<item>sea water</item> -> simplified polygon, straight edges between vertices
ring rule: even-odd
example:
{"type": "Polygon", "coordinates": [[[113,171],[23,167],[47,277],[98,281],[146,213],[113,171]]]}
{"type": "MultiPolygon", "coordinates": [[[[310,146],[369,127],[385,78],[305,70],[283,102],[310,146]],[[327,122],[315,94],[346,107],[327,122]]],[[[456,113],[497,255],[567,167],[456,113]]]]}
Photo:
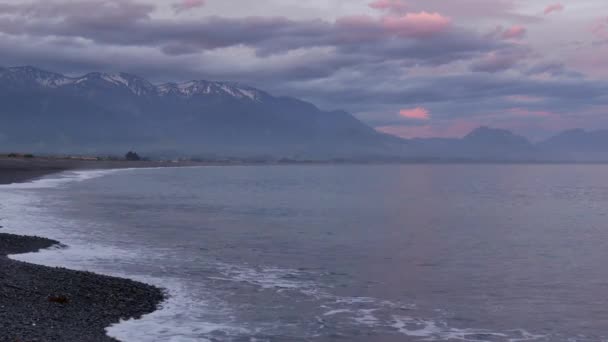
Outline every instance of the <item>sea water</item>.
{"type": "Polygon", "coordinates": [[[159,310],[140,319],[122,322],[107,328],[108,335],[124,341],[578,341],[600,341],[608,339],[608,203],[607,166],[598,165],[298,165],[289,166],[235,166],[67,172],[24,184],[0,186],[0,232],[46,236],[60,241],[67,246],[12,258],[39,264],[64,267],[135,279],[167,289],[168,297],[159,310]]]}

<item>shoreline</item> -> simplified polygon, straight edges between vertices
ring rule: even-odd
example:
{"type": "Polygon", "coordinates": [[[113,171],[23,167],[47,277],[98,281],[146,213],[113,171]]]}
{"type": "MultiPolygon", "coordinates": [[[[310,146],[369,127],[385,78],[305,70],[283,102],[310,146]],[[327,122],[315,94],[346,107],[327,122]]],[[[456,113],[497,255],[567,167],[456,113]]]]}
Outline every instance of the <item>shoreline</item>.
{"type": "MultiPolygon", "coordinates": [[[[123,320],[140,318],[157,310],[167,296],[162,289],[132,280],[61,268],[57,268],[27,263],[10,259],[9,255],[30,253],[54,247],[62,248],[61,242],[41,237],[7,234],[0,231],[0,342],[69,341],[118,341],[106,335],[106,328],[123,320]]],[[[122,168],[113,162],[112,167],[91,163],[92,167],[73,167],[58,165],[41,165],[29,162],[9,167],[0,162],[0,184],[22,183],[54,173],[78,169],[122,168]]],[[[122,163],[124,167],[143,167],[130,163],[122,163]]]]}

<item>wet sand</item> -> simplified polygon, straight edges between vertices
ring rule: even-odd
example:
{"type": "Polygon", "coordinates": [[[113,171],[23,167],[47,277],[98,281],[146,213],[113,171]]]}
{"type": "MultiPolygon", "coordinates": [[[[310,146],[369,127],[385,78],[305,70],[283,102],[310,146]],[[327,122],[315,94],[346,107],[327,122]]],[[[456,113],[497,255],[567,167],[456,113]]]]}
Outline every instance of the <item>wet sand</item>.
{"type": "Polygon", "coordinates": [[[31,159],[19,158],[8,158],[0,155],[0,184],[6,184],[25,181],[53,173],[70,170],[103,169],[135,168],[158,167],[173,167],[196,166],[209,165],[212,163],[182,162],[133,161],[96,161],[76,160],[52,158],[35,158],[31,159]]]}

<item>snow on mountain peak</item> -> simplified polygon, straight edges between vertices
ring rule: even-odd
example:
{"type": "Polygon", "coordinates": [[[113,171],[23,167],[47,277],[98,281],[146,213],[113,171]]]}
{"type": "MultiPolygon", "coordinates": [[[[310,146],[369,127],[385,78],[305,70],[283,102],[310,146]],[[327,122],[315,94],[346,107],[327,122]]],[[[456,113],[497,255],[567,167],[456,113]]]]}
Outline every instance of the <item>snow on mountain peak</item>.
{"type": "Polygon", "coordinates": [[[159,85],[155,85],[140,77],[124,73],[106,73],[94,72],[78,77],[70,77],[55,73],[49,72],[32,67],[16,67],[5,69],[0,68],[0,78],[8,77],[19,82],[34,82],[40,86],[48,88],[59,88],[69,86],[85,87],[89,85],[99,85],[117,87],[128,90],[132,93],[139,96],[149,95],[162,96],[178,96],[188,98],[196,96],[222,96],[257,102],[262,102],[265,93],[257,89],[230,82],[213,82],[201,80],[197,80],[180,83],[167,83],[159,85]]]}
{"type": "Polygon", "coordinates": [[[123,88],[125,88],[134,94],[139,96],[155,94],[156,92],[156,87],[149,82],[136,76],[124,73],[90,73],[86,75],[75,79],[74,84],[85,84],[91,82],[99,82],[108,83],[112,86],[123,88]]]}
{"type": "Polygon", "coordinates": [[[121,74],[103,74],[102,73],[101,78],[111,83],[118,85],[122,85],[128,87],[129,87],[129,81],[121,74]]]}
{"type": "Polygon", "coordinates": [[[29,66],[24,67],[14,67],[6,69],[3,69],[5,73],[8,72],[8,74],[11,78],[22,81],[32,81],[44,87],[57,88],[71,83],[73,81],[67,77],[60,74],[45,71],[29,66]]]}
{"type": "Polygon", "coordinates": [[[157,86],[158,92],[159,94],[164,96],[169,95],[177,95],[187,97],[192,97],[198,95],[221,95],[228,96],[240,99],[247,99],[252,101],[261,102],[262,94],[259,90],[234,84],[221,82],[197,81],[190,81],[182,83],[168,83],[157,86]]]}

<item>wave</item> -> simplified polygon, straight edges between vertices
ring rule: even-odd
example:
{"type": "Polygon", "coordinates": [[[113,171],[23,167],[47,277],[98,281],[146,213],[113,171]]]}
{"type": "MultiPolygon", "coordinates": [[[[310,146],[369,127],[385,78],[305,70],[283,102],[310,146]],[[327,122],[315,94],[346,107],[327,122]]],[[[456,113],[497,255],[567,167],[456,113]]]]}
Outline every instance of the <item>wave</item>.
{"type": "Polygon", "coordinates": [[[532,334],[523,330],[495,331],[487,329],[463,329],[450,326],[446,321],[435,317],[423,318],[420,310],[413,303],[399,303],[371,297],[352,297],[335,295],[336,289],[322,281],[322,275],[313,272],[272,266],[235,264],[213,261],[206,265],[212,274],[201,284],[194,284],[186,278],[167,276],[154,276],[119,266],[127,264],[135,265],[147,259],[161,260],[158,251],[135,245],[126,248],[101,243],[93,237],[95,225],[104,223],[89,222],[83,234],[74,228],[84,223],[65,217],[57,217],[40,195],[47,189],[60,187],[76,182],[81,182],[132,169],[69,171],[24,183],[0,186],[3,196],[3,216],[8,223],[6,232],[46,236],[68,244],[69,248],[46,250],[38,253],[13,256],[19,260],[49,266],[61,266],[131,279],[167,289],[169,296],[158,310],[137,320],[126,320],[107,328],[108,336],[124,341],[241,341],[245,337],[252,341],[266,341],[281,340],[275,336],[285,335],[288,328],[291,336],[302,336],[301,340],[323,340],[327,336],[353,330],[372,329],[381,333],[402,336],[408,340],[433,341],[451,340],[464,341],[496,341],[511,342],[552,340],[545,336],[532,334]],[[219,283],[222,290],[238,287],[245,284],[258,292],[269,293],[273,300],[280,296],[282,307],[290,310],[296,298],[314,307],[311,317],[302,317],[302,326],[285,325],[278,321],[250,322],[239,319],[240,304],[230,303],[213,287],[212,283],[219,283]]]}
{"type": "Polygon", "coordinates": [[[101,177],[118,172],[135,170],[131,168],[126,168],[124,169],[115,169],[93,170],[84,170],[64,171],[59,173],[25,182],[0,185],[0,189],[12,190],[27,189],[39,189],[54,188],[74,182],[80,182],[101,177]]]}
{"type": "Polygon", "coordinates": [[[550,341],[547,335],[532,334],[524,330],[518,329],[504,332],[500,332],[484,329],[472,329],[470,328],[462,329],[451,327],[446,323],[432,320],[426,320],[409,317],[399,316],[393,316],[394,322],[393,327],[403,334],[410,337],[415,337],[429,341],[497,341],[512,342],[535,341],[550,341]]]}

